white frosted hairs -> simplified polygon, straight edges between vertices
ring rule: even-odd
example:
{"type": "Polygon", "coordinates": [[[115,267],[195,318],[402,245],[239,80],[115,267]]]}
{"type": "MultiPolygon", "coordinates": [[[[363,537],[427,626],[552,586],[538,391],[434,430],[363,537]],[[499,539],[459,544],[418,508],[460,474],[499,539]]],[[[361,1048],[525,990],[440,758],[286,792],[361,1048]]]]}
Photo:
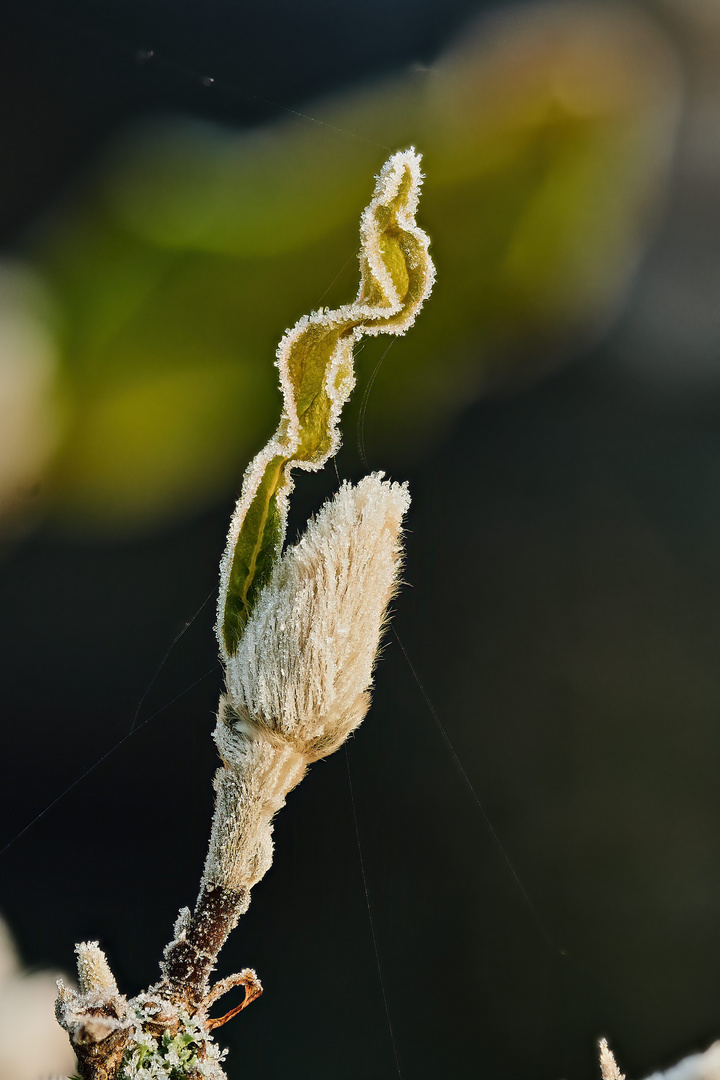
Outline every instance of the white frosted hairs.
{"type": "Polygon", "coordinates": [[[406,487],[384,481],[374,473],[354,487],[346,482],[309,525],[303,537],[282,556],[247,625],[239,647],[227,664],[227,687],[230,700],[239,713],[259,728],[276,732],[311,759],[333,751],[365,716],[374,660],[389,601],[395,591],[400,555],[399,531],[410,500],[406,487]]]}
{"type": "Polygon", "coordinates": [[[281,556],[251,615],[237,650],[226,662],[227,696],[222,704],[215,737],[224,766],[216,778],[217,801],[213,835],[205,872],[204,885],[222,884],[231,888],[250,887],[266,872],[272,859],[271,818],[303,775],[308,764],[338,748],[363,719],[369,706],[372,672],[390,601],[397,589],[402,556],[401,523],[411,500],[406,486],[384,480],[378,472],[353,485],[345,482],[332,500],[325,505],[298,542],[281,556]]]}

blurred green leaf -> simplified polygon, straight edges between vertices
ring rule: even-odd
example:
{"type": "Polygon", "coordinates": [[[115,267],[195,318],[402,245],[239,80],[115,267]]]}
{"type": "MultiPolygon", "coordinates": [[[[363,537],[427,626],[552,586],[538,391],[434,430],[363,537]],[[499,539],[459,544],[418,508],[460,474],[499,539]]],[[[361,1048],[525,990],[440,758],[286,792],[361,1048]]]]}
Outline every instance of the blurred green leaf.
{"type": "MultiPolygon", "coordinates": [[[[446,429],[456,411],[485,389],[540,370],[602,327],[617,307],[640,255],[667,168],[677,107],[677,81],[673,59],[655,25],[628,10],[536,5],[482,24],[427,72],[414,72],[307,108],[317,122],[294,118],[260,130],[239,133],[189,121],[171,120],[128,132],[78,199],[62,207],[34,247],[34,258],[56,298],[64,319],[60,340],[65,388],[75,414],[51,481],[56,510],[70,522],[97,529],[139,528],[207,503],[233,487],[255,448],[274,426],[279,398],[270,361],[284,327],[304,312],[345,298],[356,276],[356,220],[368,183],[391,149],[417,145],[427,174],[422,218],[432,237],[440,282],[416,335],[396,344],[375,379],[370,411],[373,451],[396,463],[426,447],[446,429]]],[[[381,354],[373,343],[362,358],[372,364],[381,354]]]]}

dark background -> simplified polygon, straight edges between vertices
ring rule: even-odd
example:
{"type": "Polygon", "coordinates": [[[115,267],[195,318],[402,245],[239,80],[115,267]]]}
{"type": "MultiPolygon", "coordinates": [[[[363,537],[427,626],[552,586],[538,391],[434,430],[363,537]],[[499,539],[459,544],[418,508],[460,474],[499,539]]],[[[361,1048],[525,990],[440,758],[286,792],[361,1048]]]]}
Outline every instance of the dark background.
{"type": "MultiPolygon", "coordinates": [[[[523,392],[473,405],[434,454],[405,471],[413,492],[405,589],[389,636],[369,718],[347,750],[314,768],[276,824],[276,861],[222,957],[221,974],[254,965],[267,988],[264,998],[222,1032],[231,1077],[382,1080],[402,1078],[592,1077],[597,1037],[608,1035],[628,1076],[638,1076],[710,1042],[719,1033],[720,755],[720,397],[714,375],[693,381],[689,339],[675,348],[689,360],[683,384],[642,378],[628,362],[658,276],[698,272],[711,309],[716,220],[680,165],[667,215],[622,316],[603,342],[523,392]],[[679,251],[705,252],[678,271],[679,251]]],[[[0,578],[3,709],[2,834],[1,903],[28,965],[71,969],[73,942],[99,937],[125,992],[151,983],[178,907],[193,900],[206,847],[215,756],[210,734],[221,678],[212,629],[217,562],[233,500],[211,511],[144,539],[77,543],[42,527],[7,554],[0,578]],[[25,832],[20,831],[63,791],[64,796],[25,832]],[[160,671],[157,664],[200,607],[160,671]]],[[[0,236],[10,251],[113,131],[134,115],[167,108],[248,126],[315,95],[412,62],[426,63],[481,5],[467,2],[277,3],[61,3],[9,5],[2,16],[0,120],[5,167],[0,178],[0,236]]],[[[336,484],[330,473],[299,482],[291,536],[336,484]]],[[[337,464],[341,475],[357,476],[357,452],[350,439],[337,464]]],[[[368,434],[368,463],[394,472],[392,461],[376,461],[368,434]]]]}

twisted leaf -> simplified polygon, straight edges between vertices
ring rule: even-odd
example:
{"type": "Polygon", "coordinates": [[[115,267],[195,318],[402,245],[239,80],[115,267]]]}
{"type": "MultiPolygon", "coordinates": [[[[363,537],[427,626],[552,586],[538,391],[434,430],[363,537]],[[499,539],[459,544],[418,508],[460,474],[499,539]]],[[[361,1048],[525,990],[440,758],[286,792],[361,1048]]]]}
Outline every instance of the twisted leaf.
{"type": "Polygon", "coordinates": [[[420,157],[413,149],[392,155],[379,174],[373,196],[361,218],[360,285],[356,301],[331,311],[321,309],[303,318],[283,337],[276,354],[284,403],[278,430],[247,468],[220,567],[220,590],[216,631],[224,659],[235,651],[252,607],[267,580],[284,541],[289,495],[293,486],[291,469],[319,470],[340,446],[339,420],[341,411],[354,386],[353,347],[366,334],[404,334],[433,286],[434,268],[428,253],[429,238],[414,222],[421,182],[420,157]]]}

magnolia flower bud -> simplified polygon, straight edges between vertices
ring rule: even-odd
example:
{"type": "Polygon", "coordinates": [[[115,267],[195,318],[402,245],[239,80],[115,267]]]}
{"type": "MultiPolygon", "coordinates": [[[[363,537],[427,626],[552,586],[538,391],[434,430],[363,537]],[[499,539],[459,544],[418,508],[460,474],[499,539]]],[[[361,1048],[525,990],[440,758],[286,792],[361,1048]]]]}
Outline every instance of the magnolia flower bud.
{"type": "Polygon", "coordinates": [[[401,553],[399,537],[402,519],[411,501],[406,487],[384,481],[375,473],[354,487],[346,483],[310,524],[303,538],[280,559],[247,625],[239,646],[226,665],[228,696],[238,715],[241,730],[273,733],[310,760],[331,753],[363,719],[369,704],[368,689],[389,601],[396,590],[401,553]]]}
{"type": "Polygon", "coordinates": [[[371,474],[354,487],[346,482],[310,523],[304,536],[280,558],[250,617],[238,647],[226,663],[227,695],[221,707],[215,738],[224,766],[216,779],[216,817],[204,881],[206,888],[219,884],[236,889],[249,888],[266,872],[272,859],[271,820],[310,762],[337,749],[361,722],[369,706],[372,672],[389,602],[397,588],[401,557],[400,525],[411,500],[406,486],[382,480],[382,474],[371,474]]]}

